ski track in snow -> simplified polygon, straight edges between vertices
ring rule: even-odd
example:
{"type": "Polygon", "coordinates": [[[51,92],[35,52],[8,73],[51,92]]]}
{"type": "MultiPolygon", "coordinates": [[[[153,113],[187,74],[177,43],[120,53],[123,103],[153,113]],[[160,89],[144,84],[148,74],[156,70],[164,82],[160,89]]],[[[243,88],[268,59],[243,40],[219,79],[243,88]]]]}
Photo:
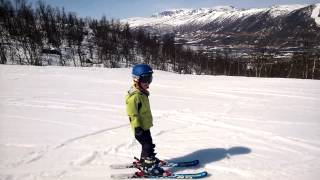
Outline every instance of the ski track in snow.
{"type": "Polygon", "coordinates": [[[117,127],[107,128],[109,129],[104,129],[91,133],[87,134],[77,137],[70,139],[62,143],[55,147],[56,149],[61,148],[72,143],[81,139],[87,138],[91,136],[94,136],[99,134],[104,133],[108,131],[113,130],[124,127],[128,127],[130,125],[126,124],[123,124],[125,125],[121,125],[117,127]]]}
{"type": "MultiPolygon", "coordinates": [[[[157,146],[156,150],[160,158],[171,160],[182,160],[198,158],[203,163],[197,168],[171,169],[175,172],[190,172],[206,169],[211,175],[206,179],[266,179],[317,179],[318,175],[320,151],[320,125],[318,108],[320,104],[320,81],[282,79],[200,76],[185,76],[156,71],[154,84],[152,84],[150,100],[154,117],[153,138],[157,146]]],[[[132,160],[133,156],[139,156],[141,146],[133,138],[128,119],[125,114],[124,97],[130,83],[122,74],[130,74],[130,70],[114,70],[104,69],[98,73],[85,68],[73,68],[65,69],[57,67],[47,68],[15,66],[0,66],[0,83],[5,86],[0,87],[0,129],[0,153],[6,156],[0,156],[0,179],[9,180],[59,179],[63,180],[80,179],[109,179],[110,174],[133,171],[135,170],[110,170],[109,165],[115,163],[126,163],[132,160]],[[97,80],[97,77],[115,75],[118,79],[110,81],[97,80]],[[39,79],[47,79],[45,86],[33,83],[39,79]],[[57,75],[53,76],[53,72],[61,75],[62,81],[56,82],[57,75]],[[87,86],[93,83],[97,86],[87,86]],[[68,85],[72,80],[73,86],[68,85]],[[83,80],[83,73],[87,73],[83,80]]]]}
{"type": "MultiPolygon", "coordinates": [[[[309,149],[314,150],[320,152],[320,143],[315,144],[305,141],[300,141],[296,139],[293,139],[289,137],[282,137],[267,131],[256,130],[251,128],[242,127],[231,125],[219,120],[213,119],[211,118],[215,116],[210,114],[210,112],[204,112],[199,115],[192,112],[177,112],[171,115],[174,117],[170,117],[170,115],[165,115],[167,119],[181,123],[190,125],[192,122],[196,122],[196,126],[201,126],[209,129],[213,128],[217,128],[225,130],[231,132],[238,132],[242,134],[247,134],[254,139],[264,139],[266,145],[272,141],[276,141],[280,145],[275,148],[283,148],[291,145],[292,146],[301,147],[305,149],[309,149]],[[278,147],[283,146],[285,147],[278,147]]],[[[281,124],[280,120],[272,123],[281,124]]],[[[229,117],[224,117],[220,120],[227,119],[229,117]]],[[[163,130],[158,135],[165,133],[163,130]]],[[[254,120],[250,120],[254,122],[258,122],[260,121],[254,120]]],[[[319,123],[315,124],[310,125],[319,125],[319,123]]],[[[272,143],[275,144],[275,142],[272,143]]],[[[274,148],[276,147],[271,147],[274,148]]]]}
{"type": "MultiPolygon", "coordinates": [[[[7,167],[14,167],[21,166],[27,164],[33,163],[40,160],[46,155],[50,156],[50,153],[53,152],[58,149],[62,148],[76,142],[89,137],[96,136],[103,133],[120,128],[126,127],[130,125],[126,124],[120,126],[101,130],[87,134],[77,137],[69,139],[62,143],[53,147],[46,147],[45,149],[38,151],[34,151],[30,153],[29,153],[17,162],[13,163],[7,167]]],[[[95,156],[97,156],[97,152],[95,151],[90,154],[80,158],[75,164],[82,165],[88,164],[95,159],[95,156]]],[[[119,148],[124,145],[121,145],[116,147],[109,151],[117,152],[119,148]]]]}

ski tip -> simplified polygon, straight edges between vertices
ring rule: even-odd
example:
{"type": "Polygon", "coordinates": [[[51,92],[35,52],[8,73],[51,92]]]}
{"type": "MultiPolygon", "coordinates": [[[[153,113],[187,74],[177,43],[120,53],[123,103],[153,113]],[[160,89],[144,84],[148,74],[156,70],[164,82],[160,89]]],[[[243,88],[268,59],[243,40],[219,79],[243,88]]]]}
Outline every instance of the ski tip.
{"type": "Polygon", "coordinates": [[[180,179],[200,179],[205,177],[209,174],[205,171],[203,171],[198,173],[184,174],[177,174],[176,173],[175,178],[180,179]]]}
{"type": "Polygon", "coordinates": [[[196,166],[201,162],[198,160],[193,160],[193,161],[181,163],[181,165],[183,165],[187,167],[190,166],[196,166]]]}
{"type": "Polygon", "coordinates": [[[200,173],[204,176],[207,176],[208,175],[207,171],[204,171],[200,173]]]}
{"type": "Polygon", "coordinates": [[[207,171],[202,171],[204,172],[201,172],[194,176],[193,179],[198,179],[206,177],[208,175],[207,171]]]}

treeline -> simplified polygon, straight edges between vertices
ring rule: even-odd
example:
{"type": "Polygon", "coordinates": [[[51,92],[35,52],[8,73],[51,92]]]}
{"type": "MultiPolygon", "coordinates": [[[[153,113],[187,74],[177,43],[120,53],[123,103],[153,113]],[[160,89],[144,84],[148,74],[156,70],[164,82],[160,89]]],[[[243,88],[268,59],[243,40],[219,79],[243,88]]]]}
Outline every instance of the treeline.
{"type": "Polygon", "coordinates": [[[47,65],[76,66],[90,66],[94,65],[113,68],[118,67],[127,67],[139,62],[146,62],[161,70],[177,71],[187,73],[200,73],[198,60],[201,55],[191,50],[175,44],[174,35],[168,35],[160,36],[148,34],[141,30],[132,31],[128,24],[122,24],[118,21],[104,17],[99,20],[88,18],[83,18],[77,17],[73,12],[65,12],[65,9],[54,8],[39,1],[34,7],[25,0],[15,0],[13,4],[11,0],[0,0],[0,39],[1,64],[22,64],[42,66],[47,65]]]}
{"type": "Polygon", "coordinates": [[[0,64],[21,64],[42,66],[47,65],[74,66],[99,66],[112,68],[121,67],[128,67],[134,64],[144,62],[150,64],[157,69],[182,73],[186,73],[218,75],[248,76],[263,77],[279,77],[320,79],[320,64],[319,53],[315,53],[308,50],[296,53],[292,59],[278,60],[271,56],[265,54],[264,52],[258,53],[249,58],[241,58],[234,56],[230,49],[226,49],[214,52],[207,52],[195,51],[185,47],[181,44],[176,43],[174,34],[159,35],[146,33],[142,29],[134,30],[130,29],[129,24],[122,24],[118,21],[103,17],[99,20],[90,18],[82,18],[71,12],[67,12],[63,9],[52,7],[40,1],[34,7],[25,0],[0,0],[0,64]]]}
{"type": "Polygon", "coordinates": [[[77,17],[75,13],[67,12],[63,9],[55,8],[45,4],[41,0],[34,8],[24,0],[15,0],[13,4],[11,0],[0,0],[1,6],[0,5],[1,51],[1,63],[5,63],[9,62],[17,64],[44,65],[49,65],[54,64],[64,66],[72,65],[77,66],[85,66],[86,62],[98,63],[102,63],[107,67],[112,67],[115,59],[119,59],[121,51],[124,47],[131,39],[126,37],[128,31],[127,26],[122,27],[119,22],[109,21],[104,17],[98,21],[93,19],[77,17]],[[53,55],[58,56],[55,59],[53,55]],[[57,58],[59,62],[55,62],[57,58]]]}
{"type": "Polygon", "coordinates": [[[201,64],[206,74],[214,74],[219,75],[221,74],[231,76],[265,77],[299,78],[306,79],[320,79],[320,50],[312,47],[305,46],[299,50],[293,53],[292,57],[282,57],[278,54],[267,52],[266,48],[259,47],[252,53],[248,57],[239,56],[235,53],[230,48],[226,48],[213,52],[206,52],[208,59],[204,59],[201,64]]]}

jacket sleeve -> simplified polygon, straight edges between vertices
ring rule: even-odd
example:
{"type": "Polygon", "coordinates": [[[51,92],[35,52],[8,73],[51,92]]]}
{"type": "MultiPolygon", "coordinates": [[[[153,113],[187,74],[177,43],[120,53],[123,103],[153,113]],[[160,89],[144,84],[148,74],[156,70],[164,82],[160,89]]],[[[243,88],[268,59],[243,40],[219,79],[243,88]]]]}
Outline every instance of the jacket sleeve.
{"type": "Polygon", "coordinates": [[[139,97],[137,95],[133,95],[129,97],[128,97],[126,101],[126,105],[127,113],[130,119],[131,126],[133,130],[137,127],[141,127],[141,118],[138,111],[139,104],[141,103],[139,97]]]}

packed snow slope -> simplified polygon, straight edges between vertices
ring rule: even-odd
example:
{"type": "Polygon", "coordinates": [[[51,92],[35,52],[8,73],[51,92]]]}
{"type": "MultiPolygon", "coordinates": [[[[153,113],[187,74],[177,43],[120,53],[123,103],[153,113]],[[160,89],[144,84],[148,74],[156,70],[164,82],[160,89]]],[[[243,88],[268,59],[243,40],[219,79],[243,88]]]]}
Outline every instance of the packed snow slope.
{"type": "MultiPolygon", "coordinates": [[[[211,175],[205,179],[220,180],[317,180],[320,176],[320,81],[293,79],[279,79],[215,76],[181,75],[156,70],[150,89],[150,101],[154,119],[152,133],[159,159],[177,160],[200,159],[201,165],[195,168],[172,169],[176,172],[191,172],[205,170],[211,175]]],[[[133,170],[111,170],[109,164],[131,162],[134,156],[139,156],[140,146],[133,137],[126,114],[124,97],[131,83],[130,69],[42,67],[0,65],[0,180],[103,180],[110,179],[110,174],[129,172],[133,170]]]]}

